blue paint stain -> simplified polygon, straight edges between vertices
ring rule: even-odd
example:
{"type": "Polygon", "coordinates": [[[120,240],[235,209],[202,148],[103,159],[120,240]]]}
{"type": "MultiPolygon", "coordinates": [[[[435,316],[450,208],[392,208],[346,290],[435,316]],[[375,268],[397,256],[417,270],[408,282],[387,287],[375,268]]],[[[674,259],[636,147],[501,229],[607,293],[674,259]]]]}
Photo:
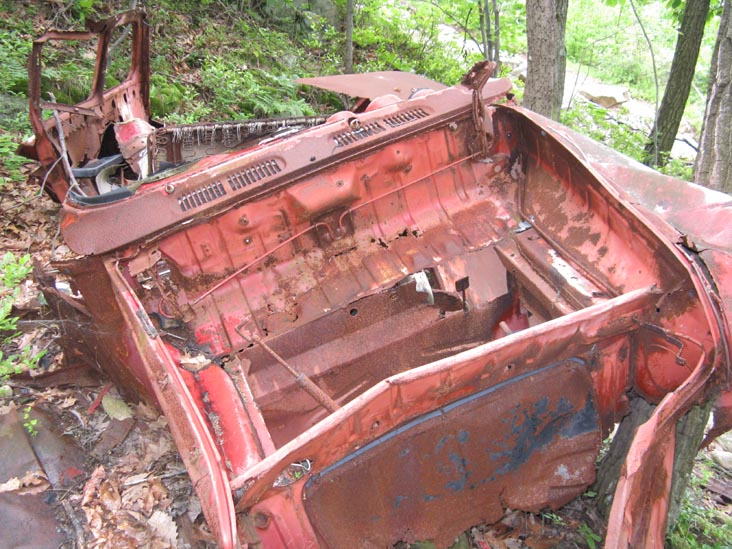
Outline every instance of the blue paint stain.
{"type": "Polygon", "coordinates": [[[467,469],[467,462],[463,457],[451,451],[450,456],[450,460],[454,465],[455,473],[460,477],[456,480],[448,481],[445,485],[446,488],[456,492],[463,491],[467,482],[467,480],[470,475],[467,469]]]}
{"type": "Polygon", "coordinates": [[[435,447],[435,453],[439,452],[446,443],[449,437],[450,436],[442,436],[435,447]]]}
{"type": "Polygon", "coordinates": [[[465,430],[461,430],[458,435],[457,439],[460,444],[464,444],[468,441],[469,437],[469,433],[465,430]]]}
{"type": "Polygon", "coordinates": [[[396,509],[400,508],[401,502],[409,498],[406,496],[398,495],[395,499],[394,508],[396,509]]]}
{"type": "MultiPolygon", "coordinates": [[[[549,401],[545,398],[536,403],[531,413],[516,406],[511,417],[503,417],[494,419],[510,426],[503,441],[481,439],[487,446],[485,450],[492,461],[509,460],[495,474],[486,479],[477,480],[480,485],[497,480],[495,476],[514,470],[527,461],[529,456],[547,446],[556,435],[572,438],[597,429],[596,412],[589,396],[583,410],[572,413],[572,403],[562,398],[548,418],[539,417],[542,406],[546,412],[549,408],[549,401]]],[[[485,389],[414,419],[349,454],[312,476],[306,483],[306,490],[319,480],[394,438],[409,432],[416,427],[430,421],[447,416],[451,412],[537,374],[550,371],[563,364],[570,362],[586,367],[586,362],[578,358],[571,358],[567,360],[550,364],[534,371],[528,372],[485,389]]],[[[447,442],[449,437],[445,436],[438,442],[436,450],[440,450],[447,442]]],[[[441,496],[424,495],[424,501],[431,501],[441,496]]],[[[383,520],[378,515],[371,520],[383,520]]],[[[431,454],[425,454],[425,458],[432,458],[431,454]]]]}
{"type": "Polygon", "coordinates": [[[486,449],[490,461],[504,461],[495,473],[500,476],[516,470],[527,461],[536,452],[548,446],[558,435],[567,438],[573,438],[597,429],[595,410],[589,394],[582,410],[577,411],[571,402],[565,398],[560,398],[555,407],[551,409],[548,397],[542,397],[531,407],[522,409],[516,408],[509,420],[513,441],[511,445],[496,442],[486,449]]]}
{"type": "Polygon", "coordinates": [[[404,457],[408,455],[410,453],[410,449],[409,448],[405,448],[401,450],[399,454],[400,457],[404,457]]]}

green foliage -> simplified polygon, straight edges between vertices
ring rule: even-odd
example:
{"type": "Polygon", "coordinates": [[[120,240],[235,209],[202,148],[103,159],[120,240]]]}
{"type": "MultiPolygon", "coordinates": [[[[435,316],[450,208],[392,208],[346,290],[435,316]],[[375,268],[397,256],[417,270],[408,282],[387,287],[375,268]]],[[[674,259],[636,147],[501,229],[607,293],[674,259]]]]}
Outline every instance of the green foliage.
{"type": "Polygon", "coordinates": [[[692,162],[677,158],[670,158],[665,165],[654,168],[662,173],[688,181],[693,181],[693,170],[694,166],[692,162]]]}
{"type": "Polygon", "coordinates": [[[673,530],[667,538],[667,546],[676,549],[717,549],[728,548],[732,539],[732,519],[714,506],[704,501],[704,490],[703,485],[711,475],[711,471],[707,470],[702,479],[692,474],[690,481],[690,485],[685,495],[678,518],[673,530]]]}
{"type": "MultiPolygon", "coordinates": [[[[23,180],[24,176],[20,170],[21,167],[27,160],[15,154],[18,144],[15,140],[14,135],[9,133],[0,133],[0,164],[8,175],[8,180],[18,182],[23,180]]],[[[5,177],[0,174],[0,190],[5,186],[7,182],[5,177]]]]}
{"type": "Polygon", "coordinates": [[[579,527],[578,531],[584,539],[589,549],[595,549],[602,540],[602,537],[595,533],[586,523],[582,523],[579,527]]]}
{"type": "MultiPolygon", "coordinates": [[[[13,303],[20,293],[20,286],[30,273],[32,268],[29,254],[17,258],[10,252],[6,252],[0,261],[0,343],[9,344],[17,335],[17,319],[11,315],[13,303]]],[[[31,349],[27,346],[14,353],[6,354],[0,349],[0,382],[12,375],[28,369],[36,367],[43,353],[33,356],[31,349]]]]}
{"type": "Polygon", "coordinates": [[[435,80],[451,85],[457,83],[467,68],[482,57],[465,51],[453,44],[440,41],[437,14],[436,9],[429,4],[421,3],[406,6],[395,2],[379,2],[371,0],[364,3],[360,10],[354,31],[355,57],[358,71],[398,70],[423,74],[435,80]]]}
{"type": "Polygon", "coordinates": [[[38,419],[32,418],[30,416],[32,410],[31,406],[26,406],[23,410],[22,414],[23,424],[24,427],[29,434],[34,437],[38,435],[37,425],[38,423],[38,419]]]}
{"type": "Polygon", "coordinates": [[[11,29],[0,29],[0,92],[15,94],[26,92],[28,87],[28,72],[26,66],[27,61],[32,45],[26,34],[32,32],[30,25],[18,22],[18,27],[11,29]]]}
{"type": "Polygon", "coordinates": [[[233,61],[217,57],[209,57],[205,61],[201,71],[201,92],[213,109],[228,118],[235,119],[254,117],[299,116],[315,114],[313,109],[297,96],[297,87],[288,76],[275,74],[264,69],[256,69],[238,65],[233,61]]]}
{"type": "Polygon", "coordinates": [[[608,110],[590,103],[575,103],[571,108],[562,113],[562,122],[569,127],[610,147],[626,155],[639,161],[642,159],[646,136],[645,132],[633,129],[613,118],[608,110]]]}

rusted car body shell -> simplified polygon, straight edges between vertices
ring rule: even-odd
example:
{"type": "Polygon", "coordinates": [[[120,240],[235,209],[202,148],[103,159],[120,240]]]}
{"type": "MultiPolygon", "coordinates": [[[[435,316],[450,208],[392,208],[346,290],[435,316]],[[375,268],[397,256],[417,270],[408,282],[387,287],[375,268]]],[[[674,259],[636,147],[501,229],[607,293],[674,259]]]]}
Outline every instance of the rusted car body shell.
{"type": "MultiPolygon", "coordinates": [[[[61,227],[66,243],[80,257],[56,265],[73,290],[66,293],[48,283],[47,295],[61,311],[97,325],[85,342],[114,378],[133,394],[156,401],[164,413],[220,547],[382,546],[430,538],[443,547],[470,525],[500,520],[507,508],[534,511],[562,506],[593,483],[600,443],[628,411],[629,398],[644,398],[658,406],[636,434],[617,487],[605,547],[661,547],[664,539],[677,420],[693,405],[720,396],[713,435],[732,426],[729,386],[732,202],[724,195],[657,174],[553,122],[504,101],[510,83],[487,79],[493,67],[477,65],[459,86],[415,94],[411,99],[376,98],[360,113],[347,112],[288,135],[222,152],[228,126],[204,125],[196,131],[213,153],[161,171],[109,197],[77,195],[56,161],[60,153],[53,122],[35,123],[36,141],[25,146],[54,175],[52,192],[63,201],[61,227]]],[[[168,142],[189,129],[150,133],[151,173],[195,146],[168,142]]],[[[133,99],[130,112],[149,123],[144,54],[123,88],[133,99]]],[[[103,118],[96,135],[119,123],[111,103],[118,89],[96,92],[103,118]]],[[[139,12],[100,26],[126,24],[146,28],[139,12]]],[[[75,169],[86,163],[69,153],[75,169]]]]}

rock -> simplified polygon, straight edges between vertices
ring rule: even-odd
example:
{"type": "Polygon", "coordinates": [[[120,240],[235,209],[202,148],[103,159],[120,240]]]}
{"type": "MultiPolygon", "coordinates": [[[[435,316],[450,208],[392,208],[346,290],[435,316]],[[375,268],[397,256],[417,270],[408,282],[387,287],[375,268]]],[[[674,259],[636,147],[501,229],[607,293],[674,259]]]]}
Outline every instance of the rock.
{"type": "Polygon", "coordinates": [[[715,444],[720,447],[724,451],[732,453],[732,432],[728,432],[721,435],[715,440],[715,444]]]}
{"type": "Polygon", "coordinates": [[[602,84],[598,83],[587,82],[582,85],[579,93],[591,101],[605,108],[610,108],[628,101],[630,97],[628,89],[623,86],[602,84]]]}
{"type": "Polygon", "coordinates": [[[711,451],[709,455],[714,462],[726,470],[732,472],[732,453],[721,449],[716,449],[711,451]]]}

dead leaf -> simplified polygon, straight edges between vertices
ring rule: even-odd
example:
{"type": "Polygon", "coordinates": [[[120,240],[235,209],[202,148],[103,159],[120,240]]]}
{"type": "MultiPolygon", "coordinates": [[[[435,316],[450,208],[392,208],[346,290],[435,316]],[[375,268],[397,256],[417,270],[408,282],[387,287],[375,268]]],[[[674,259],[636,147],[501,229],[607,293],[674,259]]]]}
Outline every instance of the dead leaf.
{"type": "Polygon", "coordinates": [[[106,477],[106,473],[104,467],[100,465],[92,472],[89,479],[85,484],[82,494],[81,506],[85,506],[91,502],[102,480],[106,477]]]}
{"type": "Polygon", "coordinates": [[[177,527],[174,521],[170,515],[164,511],[156,510],[149,519],[148,524],[158,537],[162,538],[165,542],[169,543],[171,547],[175,547],[177,542],[177,527]]]}
{"type": "Polygon", "coordinates": [[[45,491],[50,485],[44,473],[36,470],[27,472],[22,478],[14,477],[4,483],[0,484],[0,493],[13,492],[20,494],[35,494],[45,491]]]}
{"type": "Polygon", "coordinates": [[[102,400],[102,406],[104,410],[111,419],[124,420],[132,417],[132,412],[128,405],[121,399],[110,395],[111,394],[105,394],[102,400]]]}
{"type": "Polygon", "coordinates": [[[77,403],[77,399],[75,397],[69,396],[59,403],[58,402],[58,407],[62,409],[66,409],[76,404],[77,403]]]}

